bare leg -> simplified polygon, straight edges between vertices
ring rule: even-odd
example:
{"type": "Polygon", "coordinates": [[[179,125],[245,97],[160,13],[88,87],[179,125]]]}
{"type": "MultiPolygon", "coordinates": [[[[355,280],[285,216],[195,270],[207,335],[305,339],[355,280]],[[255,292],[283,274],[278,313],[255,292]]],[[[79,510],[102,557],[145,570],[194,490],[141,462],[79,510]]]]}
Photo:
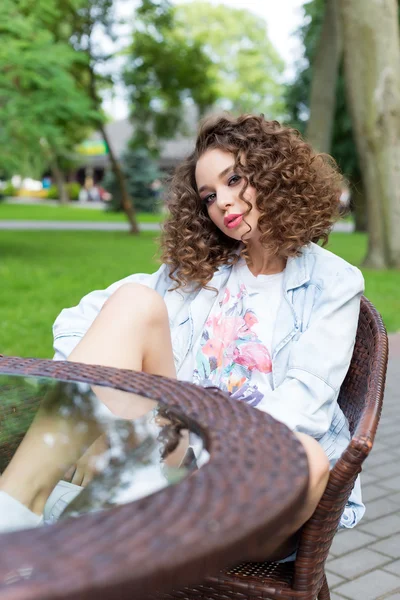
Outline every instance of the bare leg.
{"type": "Polygon", "coordinates": [[[83,430],[76,421],[49,414],[40,410],[15,454],[0,479],[0,489],[19,501],[36,514],[42,514],[45,502],[54,487],[68,467],[78,458],[87,445],[87,440],[97,437],[101,432],[96,422],[86,422],[87,429],[83,430]],[[52,476],[56,477],[55,482],[52,476]]]}
{"type": "Polygon", "coordinates": [[[163,300],[157,292],[139,284],[130,283],[122,286],[111,296],[84,337],[69,356],[69,360],[83,363],[103,365],[129,369],[176,378],[176,373],[174,365],[167,309],[163,300]]]}
{"type": "MultiPolygon", "coordinates": [[[[89,330],[70,356],[69,360],[79,362],[124,368],[172,377],[176,377],[166,305],[155,291],[137,284],[127,284],[118,289],[106,303],[89,330]]],[[[93,425],[85,435],[78,436],[75,429],[64,419],[36,418],[31,427],[0,480],[0,488],[38,514],[42,513],[47,498],[68,467],[75,462],[101,432],[93,425]],[[56,444],[50,449],[44,442],[44,433],[53,435],[56,444]],[[70,437],[68,444],[60,442],[66,436],[70,437]]],[[[98,386],[95,390],[102,401],[118,416],[131,419],[145,414],[154,407],[153,401],[98,386]]]]}
{"type": "Polygon", "coordinates": [[[291,554],[296,548],[296,533],[312,515],[320,500],[325,490],[329,476],[329,461],[321,447],[315,439],[303,433],[294,433],[302,444],[307,455],[309,467],[309,483],[306,501],[300,510],[285,524],[280,533],[273,541],[273,550],[271,550],[271,540],[267,540],[265,549],[261,547],[252,558],[252,560],[280,560],[291,554]]]}
{"type": "MultiPolygon", "coordinates": [[[[69,356],[68,360],[78,362],[123,368],[176,378],[176,373],[174,364],[167,309],[163,300],[155,291],[138,284],[125,284],[107,301],[98,317],[81,341],[69,356]]],[[[122,418],[134,419],[145,414],[154,407],[154,401],[103,387],[94,387],[96,394],[111,411],[122,418]]]]}

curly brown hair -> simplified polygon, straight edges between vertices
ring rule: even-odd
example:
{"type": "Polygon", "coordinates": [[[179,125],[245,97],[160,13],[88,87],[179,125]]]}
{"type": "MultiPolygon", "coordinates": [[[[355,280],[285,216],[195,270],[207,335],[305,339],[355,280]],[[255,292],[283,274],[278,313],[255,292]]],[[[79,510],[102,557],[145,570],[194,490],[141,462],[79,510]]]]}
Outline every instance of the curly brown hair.
{"type": "Polygon", "coordinates": [[[261,243],[271,254],[286,258],[297,255],[305,244],[322,240],[325,245],[333,224],[338,217],[342,178],[333,159],[328,155],[315,153],[309,144],[304,141],[297,130],[282,126],[276,121],[267,121],[263,116],[245,115],[235,118],[229,115],[218,115],[204,119],[200,125],[194,151],[176,170],[170,184],[167,200],[170,215],[164,226],[161,240],[162,260],[169,266],[171,279],[177,284],[175,289],[192,284],[195,288],[206,287],[218,267],[225,264],[234,264],[242,254],[246,256],[246,245],[228,237],[218,229],[208,216],[206,205],[200,198],[195,181],[195,170],[197,161],[207,150],[218,149],[232,153],[235,159],[235,168],[246,181],[240,195],[241,199],[248,184],[256,190],[256,205],[261,214],[258,221],[261,243]]]}

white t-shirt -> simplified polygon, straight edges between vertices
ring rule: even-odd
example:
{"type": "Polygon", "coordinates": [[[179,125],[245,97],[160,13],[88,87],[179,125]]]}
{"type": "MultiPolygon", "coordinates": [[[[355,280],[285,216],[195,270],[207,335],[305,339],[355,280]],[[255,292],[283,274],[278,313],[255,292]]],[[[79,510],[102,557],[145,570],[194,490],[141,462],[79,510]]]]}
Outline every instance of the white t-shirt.
{"type": "Polygon", "coordinates": [[[260,403],[266,393],[272,390],[272,363],[271,359],[272,337],[278,309],[282,298],[283,272],[272,275],[253,275],[242,258],[233,268],[225,288],[221,290],[206,322],[201,338],[193,349],[195,362],[193,382],[204,387],[215,386],[231,394],[233,398],[246,402],[255,408],[260,403]]]}

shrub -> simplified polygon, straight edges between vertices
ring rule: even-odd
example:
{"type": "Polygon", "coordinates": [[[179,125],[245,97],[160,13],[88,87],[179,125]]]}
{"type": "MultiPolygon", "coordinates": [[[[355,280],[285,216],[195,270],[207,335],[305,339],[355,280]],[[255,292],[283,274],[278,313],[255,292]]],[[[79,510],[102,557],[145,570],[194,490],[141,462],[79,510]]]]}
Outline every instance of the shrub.
{"type": "MultiPolygon", "coordinates": [[[[152,183],[163,176],[158,167],[157,163],[147,150],[143,148],[137,149],[129,148],[122,157],[122,168],[127,180],[128,189],[133,199],[136,210],[139,212],[155,213],[160,211],[160,194],[152,189],[152,183]]],[[[108,204],[108,210],[115,211],[121,211],[121,200],[119,187],[113,173],[109,172],[106,176],[103,183],[105,189],[111,193],[112,199],[108,204]]]]}
{"type": "Polygon", "coordinates": [[[81,187],[79,183],[77,182],[70,182],[66,184],[67,189],[70,200],[75,201],[79,200],[79,195],[81,187]]]}
{"type": "Polygon", "coordinates": [[[59,195],[58,186],[54,185],[51,185],[49,189],[48,187],[47,194],[47,199],[55,199],[55,200],[59,198],[59,195]]]}
{"type": "MultiPolygon", "coordinates": [[[[70,182],[65,184],[70,200],[75,201],[79,199],[79,194],[81,187],[79,183],[75,182],[70,182]]],[[[47,191],[47,199],[52,199],[59,200],[59,191],[57,185],[52,185],[47,191]]]]}
{"type": "Polygon", "coordinates": [[[11,182],[7,182],[6,184],[1,191],[1,192],[4,197],[11,196],[17,196],[18,192],[18,190],[13,186],[11,182]]]}

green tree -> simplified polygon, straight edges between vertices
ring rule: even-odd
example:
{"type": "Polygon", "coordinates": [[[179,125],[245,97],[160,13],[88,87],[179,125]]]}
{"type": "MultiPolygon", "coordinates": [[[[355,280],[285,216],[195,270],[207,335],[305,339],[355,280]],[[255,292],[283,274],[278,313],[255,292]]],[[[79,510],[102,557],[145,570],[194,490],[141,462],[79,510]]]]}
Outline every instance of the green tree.
{"type": "MultiPolygon", "coordinates": [[[[286,103],[289,123],[300,130],[303,135],[307,135],[307,127],[310,114],[311,87],[314,74],[314,63],[321,37],[325,13],[325,0],[310,0],[304,4],[304,25],[300,28],[298,33],[304,45],[304,55],[299,62],[295,81],[286,88],[286,103]]],[[[365,198],[358,155],[353,136],[352,121],[347,106],[346,91],[343,72],[343,58],[339,62],[338,74],[335,84],[335,94],[336,98],[330,151],[350,184],[352,197],[351,206],[355,216],[356,231],[366,231],[367,226],[365,198]]]]}
{"type": "Polygon", "coordinates": [[[176,9],[176,17],[183,35],[202,45],[212,64],[207,72],[206,76],[216,81],[218,97],[218,106],[237,112],[263,112],[270,118],[281,117],[284,111],[282,79],[283,62],[269,40],[265,21],[248,10],[231,8],[225,5],[216,5],[203,1],[196,1],[191,3],[179,4],[176,9]]]}
{"type": "Polygon", "coordinates": [[[338,10],[337,0],[325,0],[324,14],[317,46],[314,53],[312,65],[313,73],[310,92],[310,114],[307,125],[306,137],[317,151],[329,153],[331,149],[332,133],[336,99],[335,92],[339,66],[342,54],[341,33],[338,10]]]}
{"type": "Polygon", "coordinates": [[[88,123],[94,123],[97,118],[87,94],[78,86],[71,72],[73,66],[85,61],[85,57],[77,54],[67,43],[56,40],[54,34],[44,26],[44,20],[55,22],[59,17],[57,3],[51,0],[37,4],[28,0],[3,0],[4,13],[0,25],[2,43],[0,47],[0,158],[4,171],[38,175],[49,164],[57,164],[58,157],[70,154],[79,136],[78,131],[83,135],[88,123]],[[69,128],[65,123],[74,123],[69,128]]]}
{"type": "MultiPolygon", "coordinates": [[[[163,175],[152,155],[145,147],[140,148],[135,146],[129,148],[124,154],[121,160],[122,169],[125,176],[130,194],[135,198],[135,206],[138,211],[154,213],[159,211],[160,206],[160,200],[158,190],[154,189],[154,182],[162,179],[163,175]]],[[[111,210],[117,211],[121,210],[121,201],[120,190],[118,186],[113,173],[109,173],[104,182],[104,186],[112,195],[112,200],[110,204],[111,210]]]]}
{"type": "MultiPolygon", "coordinates": [[[[114,58],[114,53],[105,51],[105,39],[113,42],[116,38],[116,27],[119,23],[115,13],[115,3],[111,0],[60,0],[60,5],[63,15],[63,22],[57,29],[59,35],[68,39],[70,45],[76,52],[85,57],[85,65],[76,65],[74,72],[75,80],[90,98],[93,108],[98,114],[102,114],[102,90],[113,85],[113,76],[105,72],[110,60],[114,58]]],[[[139,233],[134,205],[120,164],[119,158],[114,152],[105,128],[105,118],[99,121],[98,127],[108,148],[111,165],[120,189],[122,206],[130,224],[130,231],[135,234],[139,233]]]]}
{"type": "Polygon", "coordinates": [[[368,213],[368,252],[365,264],[374,268],[400,267],[400,239],[398,233],[400,222],[400,172],[399,168],[400,150],[400,44],[397,0],[382,0],[378,3],[374,0],[339,0],[343,37],[346,87],[366,194],[368,213]]]}
{"type": "Polygon", "coordinates": [[[124,72],[124,81],[130,93],[131,117],[135,132],[132,143],[139,147],[144,145],[152,151],[157,152],[162,139],[173,137],[177,131],[185,129],[184,108],[189,103],[195,104],[200,115],[217,100],[217,93],[211,73],[211,61],[204,52],[201,42],[190,38],[182,28],[178,27],[176,20],[176,10],[168,0],[143,0],[136,12],[132,43],[129,49],[127,66],[124,72]]]}
{"type": "MultiPolygon", "coordinates": [[[[199,45],[190,48],[185,46],[184,40],[176,40],[173,45],[168,34],[173,18],[172,5],[164,0],[142,0],[135,15],[134,26],[136,30],[147,29],[142,36],[138,35],[133,60],[133,80],[128,68],[125,79],[132,92],[132,118],[136,131],[136,140],[142,144],[151,141],[151,136],[146,137],[150,129],[153,136],[153,144],[147,143],[151,147],[156,147],[155,140],[172,135],[175,124],[182,118],[181,102],[188,96],[188,87],[192,89],[191,96],[201,108],[215,99],[209,85],[204,84],[204,72],[205,64],[199,45]],[[156,89],[161,93],[166,110],[162,111],[162,119],[157,110],[157,97],[152,86],[146,87],[146,77],[153,77],[153,73],[158,74],[160,86],[156,89]],[[167,64],[164,59],[167,54],[171,63],[169,74],[178,71],[178,81],[166,78],[164,74],[167,64]],[[139,68],[141,60],[147,60],[146,66],[148,70],[139,68]],[[184,90],[177,94],[179,86],[184,90]],[[192,65],[192,74],[187,66],[192,65]],[[161,45],[154,44],[161,39],[161,45]],[[151,126],[156,122],[157,127],[151,126]],[[196,66],[193,70],[193,62],[196,66]]],[[[115,3],[111,0],[60,0],[64,17],[63,26],[59,31],[59,35],[67,36],[73,48],[87,58],[83,68],[77,68],[74,74],[76,80],[87,92],[95,109],[100,113],[103,91],[110,88],[118,78],[118,74],[111,73],[110,69],[114,64],[114,53],[105,51],[104,36],[110,41],[115,41],[119,22],[115,13],[115,3]],[[102,36],[98,35],[101,30],[102,36]]],[[[119,157],[115,154],[103,123],[101,121],[99,128],[109,149],[109,155],[115,180],[118,184],[122,206],[130,222],[132,233],[138,233],[135,210],[130,190],[134,190],[126,181],[119,157]]]]}

